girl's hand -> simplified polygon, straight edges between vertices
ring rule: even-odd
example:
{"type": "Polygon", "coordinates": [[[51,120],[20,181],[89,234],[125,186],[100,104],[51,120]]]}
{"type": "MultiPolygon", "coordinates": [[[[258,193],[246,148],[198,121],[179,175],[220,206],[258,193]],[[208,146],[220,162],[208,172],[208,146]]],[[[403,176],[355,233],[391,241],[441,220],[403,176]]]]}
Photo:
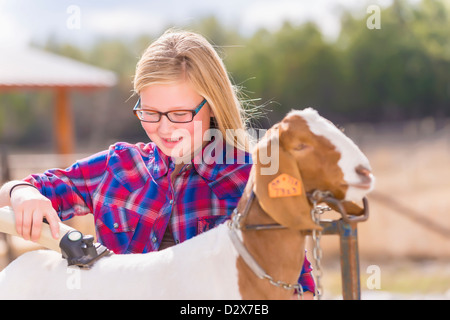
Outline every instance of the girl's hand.
{"type": "Polygon", "coordinates": [[[35,188],[27,186],[17,186],[12,193],[10,201],[15,215],[17,233],[22,236],[26,240],[31,240],[35,242],[40,238],[42,224],[45,217],[48,223],[49,223],[53,238],[59,239],[59,224],[60,220],[56,212],[53,208],[50,200],[45,197],[35,188]]]}

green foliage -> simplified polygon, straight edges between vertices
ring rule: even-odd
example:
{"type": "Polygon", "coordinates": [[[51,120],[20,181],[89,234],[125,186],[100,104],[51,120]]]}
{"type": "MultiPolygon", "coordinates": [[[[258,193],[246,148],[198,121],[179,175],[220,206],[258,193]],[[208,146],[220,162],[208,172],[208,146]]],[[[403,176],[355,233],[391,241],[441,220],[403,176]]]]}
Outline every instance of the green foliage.
{"type": "MultiPolygon", "coordinates": [[[[436,41],[431,41],[427,34],[427,26],[426,21],[439,21],[442,26],[447,25],[450,21],[447,16],[441,12],[443,8],[438,1],[423,1],[417,10],[405,5],[399,1],[395,1],[392,7],[388,8],[381,13],[382,21],[382,28],[378,30],[357,27],[362,21],[347,16],[344,20],[341,38],[348,44],[343,51],[347,66],[351,71],[348,83],[352,84],[351,90],[355,93],[348,96],[348,110],[355,114],[358,119],[381,121],[429,116],[448,115],[448,107],[450,100],[449,92],[444,88],[448,85],[450,66],[450,54],[443,55],[441,51],[428,44],[438,45],[436,41]],[[446,17],[444,22],[442,15],[446,17]]],[[[446,27],[441,30],[440,46],[444,47],[448,44],[443,39],[450,37],[450,28],[446,27]]]]}
{"type": "MultiPolygon", "coordinates": [[[[366,27],[367,14],[356,17],[349,12],[344,12],[341,20],[342,26],[340,36],[333,42],[326,41],[317,26],[311,23],[297,25],[287,22],[278,30],[273,32],[261,29],[246,37],[231,27],[225,27],[213,16],[205,17],[188,26],[181,27],[202,33],[214,44],[225,63],[233,81],[250,104],[263,105],[267,111],[268,125],[280,120],[292,108],[314,107],[330,118],[341,122],[358,121],[368,121],[377,122],[426,117],[450,117],[450,7],[442,1],[424,0],[413,6],[401,0],[395,0],[391,6],[381,10],[381,29],[370,29],[366,27]]],[[[135,39],[119,39],[99,40],[92,48],[84,49],[57,43],[50,39],[46,49],[116,72],[119,78],[118,87],[108,91],[107,98],[96,98],[103,107],[95,108],[90,105],[91,99],[82,98],[80,93],[73,96],[74,114],[80,139],[91,139],[95,133],[96,139],[106,141],[136,137],[146,139],[131,112],[135,98],[129,99],[132,94],[132,81],[136,63],[141,54],[155,37],[145,34],[135,39]]],[[[47,118],[52,108],[36,108],[36,99],[2,94],[0,112],[0,137],[10,142],[27,142],[39,128],[45,126],[43,118],[47,118]],[[14,134],[6,134],[13,122],[22,128],[13,130],[14,134]]]]}

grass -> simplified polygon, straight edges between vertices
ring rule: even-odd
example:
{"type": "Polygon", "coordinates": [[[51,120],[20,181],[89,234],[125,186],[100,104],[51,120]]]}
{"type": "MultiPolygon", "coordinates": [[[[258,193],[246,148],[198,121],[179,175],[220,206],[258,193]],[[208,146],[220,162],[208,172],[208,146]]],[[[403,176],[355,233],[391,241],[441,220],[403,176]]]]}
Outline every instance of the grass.
{"type": "MultiPolygon", "coordinates": [[[[372,291],[387,292],[401,295],[405,297],[417,295],[428,296],[426,295],[441,296],[445,299],[448,299],[450,292],[450,261],[426,262],[396,261],[394,265],[386,263],[379,265],[380,284],[379,288],[373,288],[370,286],[376,283],[373,280],[375,272],[367,272],[368,263],[361,263],[360,274],[361,291],[372,291]]],[[[325,293],[325,297],[342,297],[342,290],[340,268],[338,264],[323,266],[323,285],[325,293]]]]}

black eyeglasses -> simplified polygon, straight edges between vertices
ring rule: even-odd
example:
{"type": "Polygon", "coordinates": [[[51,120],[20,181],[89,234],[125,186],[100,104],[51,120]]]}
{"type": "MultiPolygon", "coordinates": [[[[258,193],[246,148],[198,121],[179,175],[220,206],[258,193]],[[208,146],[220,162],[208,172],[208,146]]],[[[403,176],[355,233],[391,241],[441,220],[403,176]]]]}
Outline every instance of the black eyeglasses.
{"type": "Polygon", "coordinates": [[[205,98],[194,110],[177,110],[166,112],[161,112],[153,110],[145,109],[140,109],[140,97],[133,109],[134,114],[137,116],[140,121],[147,122],[155,123],[159,122],[162,116],[165,115],[171,122],[176,123],[187,123],[193,121],[194,116],[200,111],[203,106],[207,101],[205,98]]]}

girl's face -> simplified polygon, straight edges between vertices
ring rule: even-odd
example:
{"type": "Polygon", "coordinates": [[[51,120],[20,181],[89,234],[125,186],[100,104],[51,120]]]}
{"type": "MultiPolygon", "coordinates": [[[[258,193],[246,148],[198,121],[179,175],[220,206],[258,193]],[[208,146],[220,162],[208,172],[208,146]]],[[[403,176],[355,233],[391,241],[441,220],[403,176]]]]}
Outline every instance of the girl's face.
{"type": "MultiPolygon", "coordinates": [[[[143,127],[148,136],[159,148],[166,155],[185,162],[189,161],[196,150],[202,147],[203,143],[203,135],[210,127],[210,118],[213,114],[207,102],[194,117],[192,122],[184,123],[175,123],[170,121],[166,116],[162,115],[160,121],[155,123],[146,122],[140,121],[143,127]]],[[[151,85],[146,87],[140,92],[141,108],[162,112],[166,112],[180,110],[193,110],[205,99],[195,91],[187,81],[182,81],[173,84],[157,85],[151,85]]]]}

